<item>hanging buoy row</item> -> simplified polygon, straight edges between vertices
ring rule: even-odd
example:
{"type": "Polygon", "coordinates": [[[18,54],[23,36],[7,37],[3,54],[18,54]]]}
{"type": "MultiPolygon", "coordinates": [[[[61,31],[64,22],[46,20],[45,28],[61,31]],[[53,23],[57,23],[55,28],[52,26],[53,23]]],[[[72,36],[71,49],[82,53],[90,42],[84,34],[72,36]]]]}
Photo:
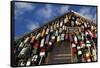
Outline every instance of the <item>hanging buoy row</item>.
{"type": "Polygon", "coordinates": [[[90,62],[97,61],[97,32],[95,31],[97,31],[95,26],[91,25],[92,26],[88,26],[91,24],[87,23],[83,22],[86,24],[82,25],[81,30],[81,32],[73,34],[72,37],[73,35],[73,41],[71,42],[72,48],[72,62],[90,62]]]}
{"type": "Polygon", "coordinates": [[[31,33],[30,36],[25,37],[25,38],[18,42],[17,47],[15,49],[14,53],[16,57],[15,59],[16,63],[16,66],[25,66],[38,65],[45,64],[45,59],[48,55],[49,52],[51,52],[53,47],[55,43],[63,43],[63,41],[70,42],[71,42],[72,50],[71,48],[72,52],[72,62],[89,62],[98,60],[96,58],[96,44],[97,38],[96,33],[97,35],[96,31],[96,27],[94,26],[90,26],[92,25],[86,22],[80,21],[80,18],[78,18],[74,16],[70,17],[70,18],[67,16],[65,16],[65,18],[57,20],[48,25],[47,25],[39,30],[38,32],[34,34],[35,33],[31,33]],[[74,28],[74,26],[76,30],[78,26],[79,27],[78,31],[69,31],[70,28],[74,28]]]}

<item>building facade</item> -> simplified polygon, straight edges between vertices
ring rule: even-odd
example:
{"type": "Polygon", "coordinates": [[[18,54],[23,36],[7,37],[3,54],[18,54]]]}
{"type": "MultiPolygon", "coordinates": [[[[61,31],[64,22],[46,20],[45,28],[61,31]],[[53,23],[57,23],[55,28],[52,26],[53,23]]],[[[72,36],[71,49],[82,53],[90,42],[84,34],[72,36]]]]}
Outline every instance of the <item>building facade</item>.
{"type": "Polygon", "coordinates": [[[39,28],[33,30],[32,32],[28,33],[22,37],[16,40],[15,41],[13,46],[12,55],[12,62],[14,66],[36,66],[40,65],[55,64],[59,64],[76,63],[89,62],[93,62],[97,61],[97,24],[91,20],[88,19],[76,12],[72,11],[67,13],[66,13],[63,15],[59,17],[58,17],[51,21],[39,28]]]}

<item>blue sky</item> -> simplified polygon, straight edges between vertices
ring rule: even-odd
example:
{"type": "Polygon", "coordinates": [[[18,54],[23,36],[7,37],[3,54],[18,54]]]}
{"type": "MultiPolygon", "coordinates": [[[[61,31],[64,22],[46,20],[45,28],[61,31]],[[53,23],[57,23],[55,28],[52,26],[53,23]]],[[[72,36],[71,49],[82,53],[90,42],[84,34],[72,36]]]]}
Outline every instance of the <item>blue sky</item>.
{"type": "Polygon", "coordinates": [[[59,16],[72,10],[75,11],[88,18],[95,21],[96,19],[96,7],[86,6],[69,5],[51,4],[35,3],[33,3],[19,2],[15,2],[15,13],[14,11],[15,15],[14,17],[15,23],[14,21],[15,25],[15,37],[18,37],[23,35],[24,33],[32,31],[32,30],[41,26],[51,20],[58,16],[59,16]]]}

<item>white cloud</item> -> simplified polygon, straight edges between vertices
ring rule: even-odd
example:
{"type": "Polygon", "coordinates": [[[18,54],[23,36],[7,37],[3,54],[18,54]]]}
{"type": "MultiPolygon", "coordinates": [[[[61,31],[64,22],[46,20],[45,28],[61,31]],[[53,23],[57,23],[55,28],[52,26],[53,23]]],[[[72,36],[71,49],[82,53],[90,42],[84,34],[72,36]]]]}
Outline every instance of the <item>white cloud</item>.
{"type": "Polygon", "coordinates": [[[61,14],[66,13],[64,12],[68,12],[69,8],[69,6],[65,6],[67,5],[63,6],[62,6],[59,11],[61,14]]]}
{"type": "Polygon", "coordinates": [[[87,18],[92,20],[93,19],[93,15],[91,13],[91,8],[85,7],[84,7],[80,9],[79,12],[81,14],[87,18]]]}
{"type": "Polygon", "coordinates": [[[95,12],[93,19],[96,23],[97,16],[95,12]]]}
{"type": "Polygon", "coordinates": [[[15,36],[14,40],[15,38],[15,40],[18,39],[18,36],[15,36]]]}
{"type": "Polygon", "coordinates": [[[15,15],[16,17],[21,15],[25,13],[27,11],[29,11],[34,10],[35,6],[32,5],[34,4],[22,2],[16,2],[15,5],[15,15]]]}
{"type": "Polygon", "coordinates": [[[32,30],[39,27],[39,24],[36,22],[30,22],[27,26],[28,31],[29,30],[32,30]]]}
{"type": "Polygon", "coordinates": [[[88,19],[92,20],[92,21],[96,22],[96,11],[94,15],[93,13],[91,12],[95,10],[89,7],[84,7],[80,9],[79,12],[80,14],[84,16],[88,19]]]}
{"type": "Polygon", "coordinates": [[[60,12],[58,13],[62,14],[66,12],[68,12],[69,6],[63,6],[59,8],[58,9],[53,7],[52,5],[48,4],[46,4],[44,8],[38,9],[37,13],[39,16],[44,18],[47,19],[51,18],[51,16],[55,13],[56,15],[56,12],[60,12]],[[57,9],[55,12],[54,9],[57,9]]]}
{"type": "Polygon", "coordinates": [[[28,10],[32,9],[32,4],[30,3],[20,2],[16,2],[15,4],[17,8],[24,9],[30,9],[28,10]]]}
{"type": "Polygon", "coordinates": [[[42,17],[48,19],[52,16],[52,6],[50,4],[46,4],[46,6],[44,8],[38,9],[37,14],[42,17]]]}

